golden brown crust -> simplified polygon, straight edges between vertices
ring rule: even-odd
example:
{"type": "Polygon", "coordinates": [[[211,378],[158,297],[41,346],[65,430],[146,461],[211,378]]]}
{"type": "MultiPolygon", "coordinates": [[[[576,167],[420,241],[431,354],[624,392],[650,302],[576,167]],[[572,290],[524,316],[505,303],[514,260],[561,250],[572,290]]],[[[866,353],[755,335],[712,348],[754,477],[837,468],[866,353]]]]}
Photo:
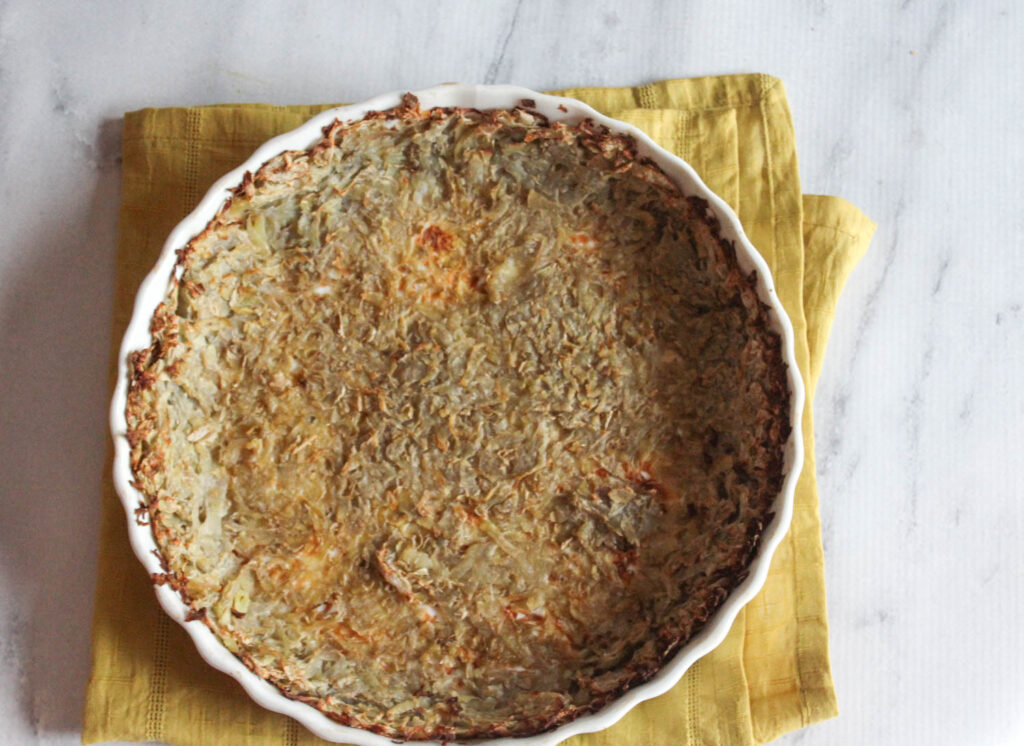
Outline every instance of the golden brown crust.
{"type": "Polygon", "coordinates": [[[127,416],[132,469],[166,571],[158,576],[254,672],[341,723],[404,739],[526,735],[553,728],[601,706],[652,676],[697,632],[746,573],[782,483],[789,396],[779,336],[705,202],[684,195],[651,161],[638,157],[634,140],[588,121],[569,128],[527,110],[423,109],[408,95],[399,106],[351,124],[333,123],[310,150],[282,153],[245,178],[208,226],[177,254],[178,272],[151,323],[152,345],[131,355],[127,416]]]}

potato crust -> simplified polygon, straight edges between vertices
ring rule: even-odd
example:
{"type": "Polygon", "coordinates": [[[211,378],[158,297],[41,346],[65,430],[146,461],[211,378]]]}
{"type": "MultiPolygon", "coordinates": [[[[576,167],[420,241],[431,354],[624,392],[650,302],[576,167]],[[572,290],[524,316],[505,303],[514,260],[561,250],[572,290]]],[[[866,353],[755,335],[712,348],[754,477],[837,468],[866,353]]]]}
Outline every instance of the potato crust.
{"type": "Polygon", "coordinates": [[[790,431],[786,365],[766,308],[703,200],[687,196],[629,139],[588,121],[573,126],[550,122],[525,106],[509,110],[423,109],[408,95],[397,108],[328,127],[313,148],[280,154],[247,177],[206,228],[179,252],[175,275],[151,322],[151,347],[132,353],[127,413],[132,470],[166,570],[156,581],[169,583],[230,651],[288,696],[311,704],[341,723],[406,740],[537,734],[595,709],[650,677],[694,635],[745,575],[783,482],[783,450],[790,431]]]}

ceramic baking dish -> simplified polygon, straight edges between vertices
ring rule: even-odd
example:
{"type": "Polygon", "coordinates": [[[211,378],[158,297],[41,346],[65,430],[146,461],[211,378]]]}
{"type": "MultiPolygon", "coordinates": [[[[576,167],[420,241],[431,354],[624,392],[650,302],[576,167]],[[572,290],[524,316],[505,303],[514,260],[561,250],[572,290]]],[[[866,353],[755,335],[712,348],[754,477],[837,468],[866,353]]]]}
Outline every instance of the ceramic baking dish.
{"type": "MultiPolygon", "coordinates": [[[[734,243],[739,264],[745,272],[756,271],[758,296],[769,306],[773,327],[781,336],[790,394],[792,430],[786,445],[783,487],[774,504],[774,519],[763,530],[757,552],[745,580],[734,589],[703,628],[650,680],[629,690],[597,712],[573,720],[552,731],[524,738],[492,740],[488,743],[515,743],[519,746],[552,745],[576,734],[601,730],[611,726],[639,703],[670,690],[693,663],[721,643],[740,609],[756,595],[765,582],[772,556],[790,525],[795,485],[802,467],[803,453],[800,424],[805,391],[794,356],[793,328],[774,288],[768,265],[746,237],[734,212],[703,183],[691,166],[659,146],[637,128],[602,115],[580,101],[546,95],[517,86],[445,85],[414,92],[423,107],[511,108],[529,98],[531,108],[554,121],[573,123],[588,119],[636,139],[640,155],[653,159],[685,194],[704,198],[720,223],[722,237],[734,243]]],[[[255,172],[264,162],[283,151],[305,149],[321,137],[323,128],[336,119],[346,122],[361,119],[367,112],[392,108],[400,103],[403,92],[391,92],[358,104],[326,110],[298,128],[267,141],[240,166],[217,181],[194,210],[169,234],[156,265],[139,288],[131,320],[120,347],[119,368],[110,414],[114,450],[113,481],[126,513],[129,536],[134,551],[149,574],[162,573],[151,528],[135,520],[143,496],[132,486],[125,412],[129,369],[126,361],[130,352],[150,346],[149,320],[164,296],[178,250],[205,227],[247,172],[255,172]]],[[[385,746],[394,740],[336,723],[310,705],[287,698],[279,690],[256,675],[222,645],[203,621],[187,620],[188,609],[176,591],[166,585],[156,585],[156,595],[165,612],[188,632],[202,657],[215,668],[235,678],[258,705],[294,718],[322,739],[366,746],[385,746]]]]}

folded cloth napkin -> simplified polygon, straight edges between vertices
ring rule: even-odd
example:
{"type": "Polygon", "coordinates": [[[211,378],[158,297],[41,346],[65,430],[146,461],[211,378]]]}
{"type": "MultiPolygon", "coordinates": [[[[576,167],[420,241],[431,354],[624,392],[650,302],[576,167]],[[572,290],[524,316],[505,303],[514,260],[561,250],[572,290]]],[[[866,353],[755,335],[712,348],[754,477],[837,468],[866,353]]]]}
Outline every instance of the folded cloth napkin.
{"type": "MultiPolygon", "coordinates": [[[[705,182],[735,208],[750,239],[766,258],[796,333],[796,355],[811,401],[837,299],[846,278],[867,247],[875,225],[851,205],[836,198],[801,195],[793,129],[782,82],[760,74],[663,81],[634,88],[581,88],[558,92],[582,100],[602,112],[635,125],[693,165],[705,182]]],[[[573,738],[573,744],[756,744],[837,714],[829,662],[822,548],[815,477],[812,414],[808,404],[802,424],[807,457],[797,488],[792,528],[776,552],[765,588],[740,614],[723,644],[696,664],[672,691],[638,706],[610,730],[573,738]]],[[[237,683],[203,663],[187,635],[157,607],[150,581],[129,549],[122,510],[109,482],[105,483],[92,648],[92,666],[85,705],[83,741],[161,741],[180,746],[227,743],[249,746],[295,746],[322,742],[293,721],[252,704],[237,683]]],[[[122,194],[114,333],[115,348],[130,316],[134,292],[156,259],[166,235],[194,206],[209,185],[273,135],[296,127],[325,106],[225,105],[193,108],[149,109],[127,114],[124,121],[122,194]]]]}

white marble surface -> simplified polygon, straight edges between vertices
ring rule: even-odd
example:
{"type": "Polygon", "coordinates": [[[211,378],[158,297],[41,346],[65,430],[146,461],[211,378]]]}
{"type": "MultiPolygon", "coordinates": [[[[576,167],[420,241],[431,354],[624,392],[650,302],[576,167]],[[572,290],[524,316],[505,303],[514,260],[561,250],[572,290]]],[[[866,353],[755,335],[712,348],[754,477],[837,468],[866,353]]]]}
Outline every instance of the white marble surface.
{"type": "Polygon", "coordinates": [[[649,0],[548,3],[539,0],[310,3],[305,10],[285,9],[285,3],[111,2],[0,2],[0,716],[0,743],[58,745],[78,743],[87,662],[99,498],[106,446],[107,363],[118,202],[120,116],[135,107],[237,101],[292,103],[355,100],[386,90],[451,81],[513,82],[539,89],[585,84],[633,84],[672,77],[762,70],[785,80],[796,125],[804,191],[839,194],[859,205],[880,224],[873,246],[843,296],[815,405],[834,670],[842,715],[781,740],[811,744],[1024,744],[1024,637],[1019,633],[1024,585],[1022,465],[1024,461],[1024,137],[1024,8],[1010,0],[950,2],[654,2],[649,0]]]}

